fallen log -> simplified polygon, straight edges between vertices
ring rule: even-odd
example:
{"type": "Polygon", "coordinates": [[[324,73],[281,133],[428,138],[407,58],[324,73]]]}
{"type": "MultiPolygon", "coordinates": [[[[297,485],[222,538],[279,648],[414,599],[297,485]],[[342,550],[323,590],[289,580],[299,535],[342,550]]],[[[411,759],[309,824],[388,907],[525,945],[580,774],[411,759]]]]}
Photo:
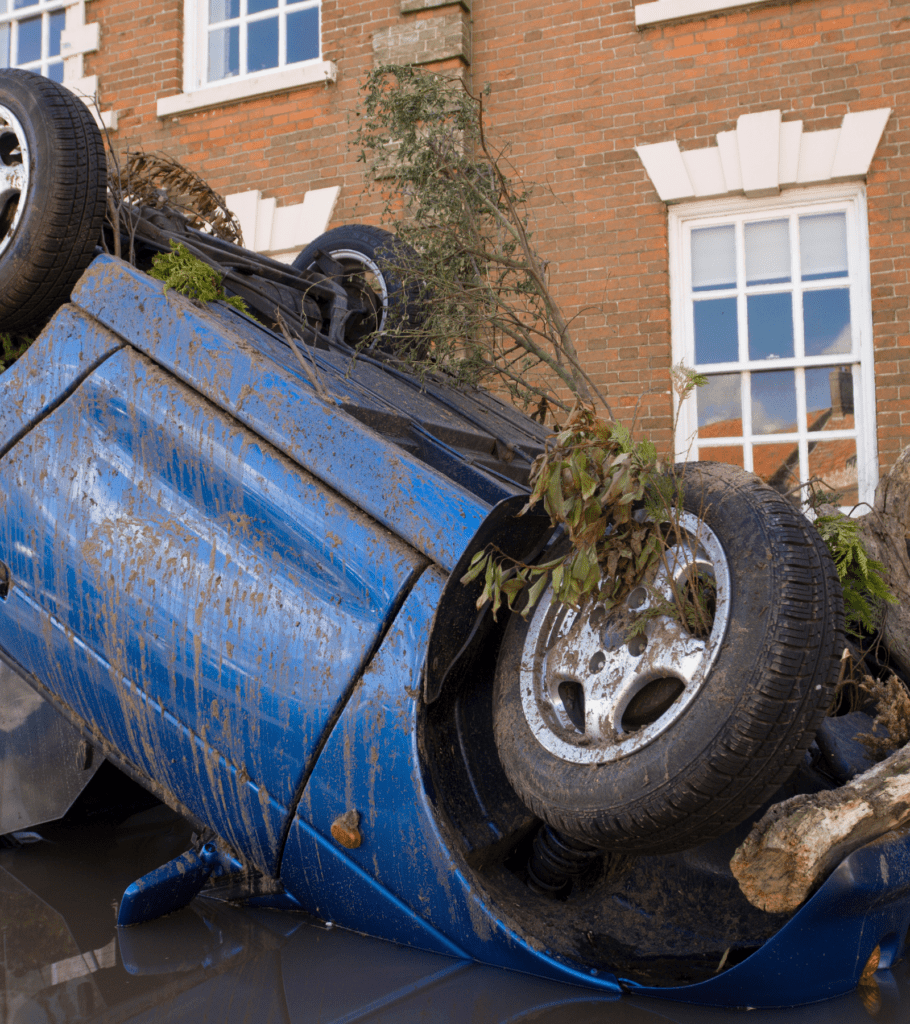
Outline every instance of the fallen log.
{"type": "Polygon", "coordinates": [[[857,849],[910,821],[910,748],[909,744],[838,789],[807,795],[798,795],[771,807],[735,852],[730,867],[746,898],[759,909],[772,913],[788,913],[794,911],[813,893],[844,858],[857,849]]]}
{"type": "Polygon", "coordinates": [[[910,678],[910,557],[907,540],[910,529],[910,445],[902,451],[888,475],[882,478],[878,485],[872,509],[858,519],[859,533],[869,556],[883,564],[886,569],[886,582],[897,600],[897,604],[882,604],[881,640],[892,661],[906,678],[910,678]]]}

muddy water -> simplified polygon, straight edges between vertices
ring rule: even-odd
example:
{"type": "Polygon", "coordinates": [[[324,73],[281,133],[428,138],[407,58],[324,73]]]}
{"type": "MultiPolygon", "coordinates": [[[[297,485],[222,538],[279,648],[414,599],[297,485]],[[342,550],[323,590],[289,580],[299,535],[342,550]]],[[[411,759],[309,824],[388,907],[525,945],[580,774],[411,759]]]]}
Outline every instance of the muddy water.
{"type": "Polygon", "coordinates": [[[118,932],[114,925],[119,897],[131,881],[186,849],[189,827],[162,807],[131,816],[124,824],[41,828],[42,839],[20,847],[0,850],[0,1024],[64,1024],[81,1021],[194,1024],[352,1024],[356,1021],[389,1024],[482,1024],[530,1022],[537,1024],[729,1024],[847,1024],[910,1021],[910,978],[904,964],[879,976],[875,986],[828,1003],[790,1011],[722,1012],[643,999],[594,997],[582,990],[400,947],[323,926],[302,916],[232,907],[203,898],[167,919],[118,932]]]}

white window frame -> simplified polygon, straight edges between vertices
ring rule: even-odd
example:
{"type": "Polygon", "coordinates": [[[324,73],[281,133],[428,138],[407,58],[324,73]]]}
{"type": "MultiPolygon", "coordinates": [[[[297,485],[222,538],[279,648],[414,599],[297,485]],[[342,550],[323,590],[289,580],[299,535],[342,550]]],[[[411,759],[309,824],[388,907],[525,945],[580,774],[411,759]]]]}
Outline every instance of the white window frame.
{"type": "MultiPolygon", "coordinates": [[[[18,36],[18,23],[40,16],[42,20],[41,27],[41,59],[17,64],[10,59],[10,67],[23,68],[46,76],[50,63],[59,63],[61,67],[61,82],[64,53],[61,45],[61,53],[52,57],[47,54],[50,29],[50,14],[58,12],[64,12],[75,0],[46,0],[27,7],[11,10],[0,16],[0,25],[7,25],[11,26],[10,55],[14,54],[13,38],[18,36]]],[[[14,0],[9,0],[9,5],[12,6],[14,0]]]]}
{"type": "MultiPolygon", "coordinates": [[[[682,204],[668,208],[668,238],[670,261],[672,344],[673,362],[713,373],[744,373],[741,394],[744,434],[748,423],[746,401],[750,371],[797,369],[836,364],[854,366],[854,414],[859,502],[872,502],[878,478],[873,339],[867,209],[864,185],[844,184],[788,191],[778,196],[761,199],[734,198],[682,204]],[[694,321],[689,252],[691,229],[723,224],[740,217],[773,219],[774,214],[818,214],[835,210],[847,211],[847,244],[852,327],[854,342],[853,354],[839,360],[823,356],[709,364],[699,368],[695,362],[694,321]]],[[[694,393],[678,409],[676,447],[678,459],[698,459],[699,446],[696,401],[694,393]]],[[[810,440],[835,440],[854,436],[854,431],[826,431],[808,436],[802,389],[798,388],[798,433],[760,435],[762,443],[798,443],[803,465],[807,458],[807,446],[810,440]]],[[[737,439],[704,438],[703,446],[715,448],[742,444],[746,470],[752,470],[752,446],[737,439]]],[[[745,328],[745,301],[738,302],[740,336],[745,328]]],[[[737,295],[744,290],[744,275],[739,267],[737,295]]],[[[813,283],[812,287],[831,287],[834,280],[813,283]]],[[[741,262],[743,254],[738,246],[737,257],[741,262]]]]}
{"type": "MultiPolygon", "coordinates": [[[[206,82],[208,55],[208,0],[184,0],[183,92],[175,96],[163,97],[157,101],[157,115],[161,117],[177,115],[184,112],[220,106],[247,98],[285,91],[320,82],[327,83],[336,81],[337,70],[333,62],[324,60],[322,56],[323,21],[323,0],[316,0],[310,5],[319,9],[319,56],[302,62],[230,77],[210,83],[206,82]]],[[[276,10],[260,13],[263,18],[274,16],[276,10]]],[[[284,40],[284,30],[280,29],[280,40],[284,40]]]]}

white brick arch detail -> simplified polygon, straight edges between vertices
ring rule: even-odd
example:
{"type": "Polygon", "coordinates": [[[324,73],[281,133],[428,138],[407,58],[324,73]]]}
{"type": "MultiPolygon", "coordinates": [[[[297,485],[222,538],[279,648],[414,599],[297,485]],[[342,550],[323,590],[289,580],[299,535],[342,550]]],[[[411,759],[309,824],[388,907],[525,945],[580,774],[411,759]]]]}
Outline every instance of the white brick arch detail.
{"type": "Polygon", "coordinates": [[[783,122],[780,109],[740,115],[735,130],[716,134],[718,146],[682,151],[675,140],[635,147],[660,198],[667,203],[737,194],[753,198],[778,194],[782,188],[865,178],[890,114],[890,107],[845,114],[840,128],[803,133],[803,121],[783,122]]]}

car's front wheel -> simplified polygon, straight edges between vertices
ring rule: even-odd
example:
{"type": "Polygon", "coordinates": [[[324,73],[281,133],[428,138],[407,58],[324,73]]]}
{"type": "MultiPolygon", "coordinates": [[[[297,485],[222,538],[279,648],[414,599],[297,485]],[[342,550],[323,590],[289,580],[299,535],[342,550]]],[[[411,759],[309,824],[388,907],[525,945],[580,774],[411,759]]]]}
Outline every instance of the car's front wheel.
{"type": "Polygon", "coordinates": [[[509,781],[528,807],[560,832],[597,847],[627,852],[660,853],[691,847],[726,832],[768,800],[799,765],[830,703],[844,641],[842,600],[836,571],[818,534],[795,507],[755,477],[729,466],[691,463],[682,474],[683,503],[663,564],[651,575],[650,586],[633,589],[623,607],[608,612],[596,604],[578,611],[550,602],[546,593],[528,620],[513,615],[502,646],[495,683],[494,724],[498,752],[509,781]],[[674,615],[654,614],[642,635],[630,636],[630,625],[649,604],[672,597],[673,583],[678,594],[694,584],[707,617],[701,629],[685,627],[674,615]]]}

